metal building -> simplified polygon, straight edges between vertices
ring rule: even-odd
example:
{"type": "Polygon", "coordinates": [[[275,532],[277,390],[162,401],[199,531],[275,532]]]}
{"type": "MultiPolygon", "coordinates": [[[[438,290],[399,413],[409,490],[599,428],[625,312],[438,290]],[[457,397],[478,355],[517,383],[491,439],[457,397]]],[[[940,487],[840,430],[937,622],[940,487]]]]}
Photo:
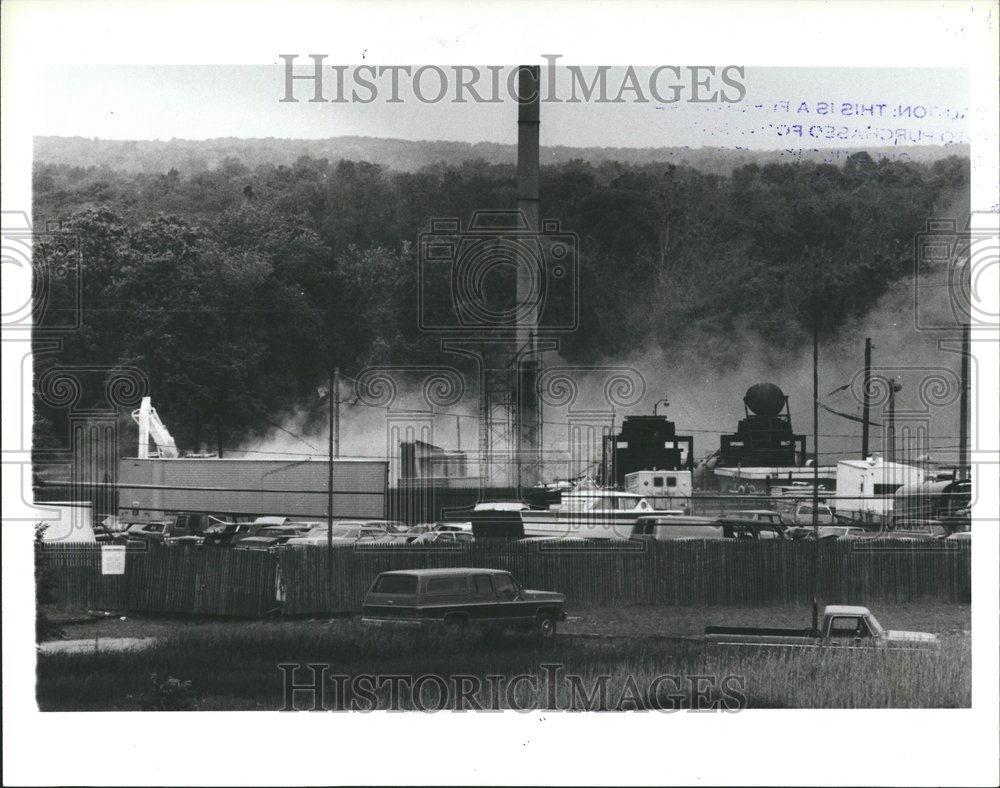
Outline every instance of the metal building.
{"type": "Polygon", "coordinates": [[[675,424],[664,416],[637,415],[626,417],[619,434],[606,436],[604,447],[605,480],[623,489],[625,482],[625,477],[633,472],[645,470],[691,470],[693,466],[693,437],[676,435],[675,424]]]}

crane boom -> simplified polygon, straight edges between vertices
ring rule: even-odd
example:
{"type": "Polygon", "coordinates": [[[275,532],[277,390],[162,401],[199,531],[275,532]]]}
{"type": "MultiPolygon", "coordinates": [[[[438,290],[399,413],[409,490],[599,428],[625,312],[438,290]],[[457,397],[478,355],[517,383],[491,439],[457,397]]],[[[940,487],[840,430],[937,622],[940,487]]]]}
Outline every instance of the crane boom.
{"type": "Polygon", "coordinates": [[[133,411],[131,415],[139,428],[138,459],[148,459],[153,457],[164,458],[177,458],[179,454],[173,438],[159,417],[156,409],[152,406],[150,396],[144,396],[138,409],[133,411]],[[156,451],[151,454],[149,448],[149,441],[151,437],[156,445],[156,451]]]}

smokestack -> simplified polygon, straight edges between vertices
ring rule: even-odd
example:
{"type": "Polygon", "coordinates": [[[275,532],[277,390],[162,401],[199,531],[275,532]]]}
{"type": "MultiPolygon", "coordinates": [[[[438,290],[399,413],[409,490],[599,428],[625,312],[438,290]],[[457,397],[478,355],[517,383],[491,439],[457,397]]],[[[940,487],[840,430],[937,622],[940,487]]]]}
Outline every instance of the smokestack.
{"type": "MultiPolygon", "coordinates": [[[[537,482],[540,474],[541,424],[541,405],[537,398],[536,383],[540,368],[537,339],[540,299],[544,292],[540,288],[542,271],[535,269],[536,260],[521,260],[518,268],[516,290],[517,303],[522,306],[532,300],[531,306],[519,314],[516,330],[516,357],[518,361],[515,398],[515,413],[517,480],[519,487],[530,486],[537,482]]],[[[521,65],[518,74],[518,129],[517,208],[527,225],[526,229],[536,234],[539,230],[539,141],[540,107],[539,65],[521,65]]]]}
{"type": "Polygon", "coordinates": [[[872,344],[870,338],[866,338],[865,342],[864,361],[863,398],[862,431],[862,460],[866,460],[869,455],[869,432],[870,410],[870,400],[871,356],[872,344]]]}
{"type": "Polygon", "coordinates": [[[969,416],[970,372],[970,329],[971,315],[970,322],[963,323],[962,329],[961,352],[961,371],[959,413],[959,427],[958,478],[963,479],[971,479],[971,465],[969,453],[969,433],[970,429],[969,416]]]}
{"type": "MultiPolygon", "coordinates": [[[[539,129],[540,123],[539,66],[519,66],[518,93],[519,101],[518,114],[517,209],[525,219],[530,230],[537,233],[539,229],[539,129]]],[[[528,342],[534,345],[538,317],[537,304],[518,324],[517,331],[519,348],[528,342]]],[[[517,304],[523,304],[532,292],[532,271],[528,266],[522,265],[518,267],[517,288],[517,304]]]]}

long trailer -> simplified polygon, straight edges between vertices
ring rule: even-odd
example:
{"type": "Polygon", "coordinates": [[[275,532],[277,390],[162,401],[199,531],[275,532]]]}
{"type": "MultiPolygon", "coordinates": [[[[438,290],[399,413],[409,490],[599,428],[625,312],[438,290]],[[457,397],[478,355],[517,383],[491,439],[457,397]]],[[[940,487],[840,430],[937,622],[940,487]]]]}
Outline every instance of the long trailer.
{"type": "MultiPolygon", "coordinates": [[[[120,461],[118,507],[120,519],[127,522],[146,522],[164,519],[181,512],[213,513],[233,517],[253,517],[270,515],[319,518],[327,517],[329,459],[285,460],[256,460],[217,458],[129,458],[120,461]]],[[[388,463],[382,460],[352,458],[333,460],[333,513],[335,517],[385,518],[388,474],[388,463]]]]}

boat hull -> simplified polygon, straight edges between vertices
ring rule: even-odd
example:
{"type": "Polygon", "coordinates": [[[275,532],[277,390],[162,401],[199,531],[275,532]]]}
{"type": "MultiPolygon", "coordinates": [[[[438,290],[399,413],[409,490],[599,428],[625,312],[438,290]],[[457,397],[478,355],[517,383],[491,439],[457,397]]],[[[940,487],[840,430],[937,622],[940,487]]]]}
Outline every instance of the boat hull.
{"type": "Polygon", "coordinates": [[[650,513],[646,511],[626,512],[599,511],[525,511],[521,512],[524,537],[576,538],[597,539],[629,539],[638,516],[650,513]]]}

